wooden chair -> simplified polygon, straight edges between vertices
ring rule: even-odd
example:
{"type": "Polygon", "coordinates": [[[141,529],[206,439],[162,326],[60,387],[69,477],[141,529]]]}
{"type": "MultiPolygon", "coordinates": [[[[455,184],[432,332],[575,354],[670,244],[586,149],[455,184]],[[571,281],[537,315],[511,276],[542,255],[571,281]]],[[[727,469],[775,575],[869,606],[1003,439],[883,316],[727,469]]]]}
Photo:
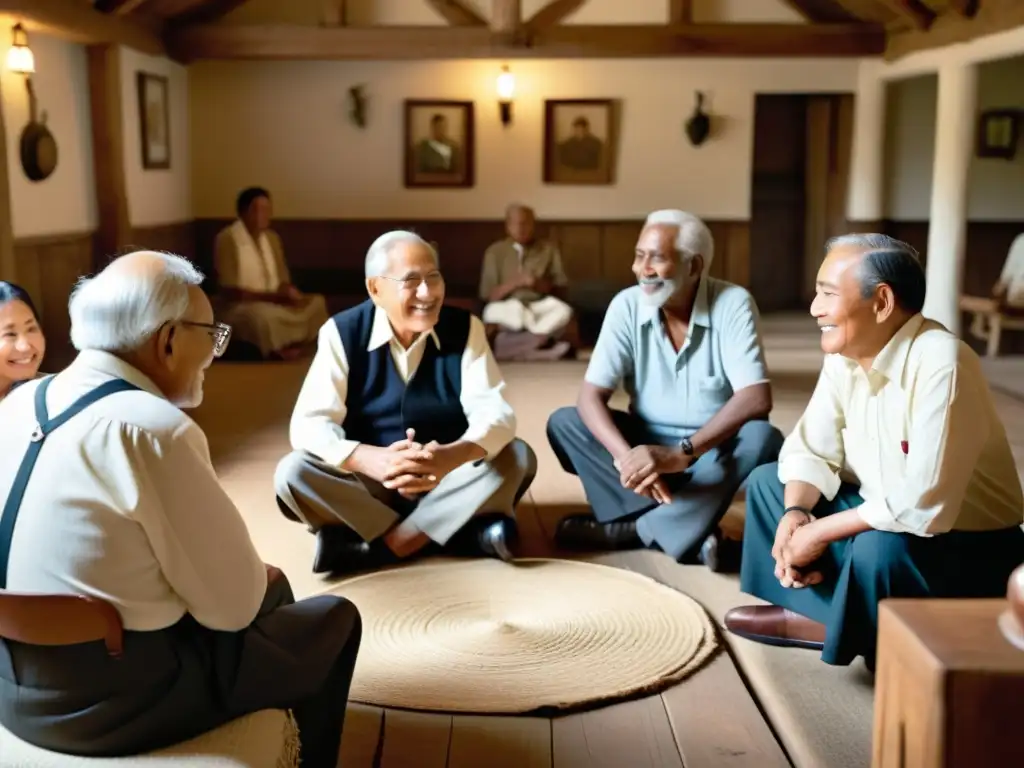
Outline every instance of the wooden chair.
{"type": "MultiPolygon", "coordinates": [[[[38,768],[129,768],[134,765],[149,766],[156,760],[187,768],[229,763],[246,768],[298,768],[299,736],[294,719],[285,710],[264,710],[246,715],[190,740],[146,755],[123,758],[81,758],[54,753],[24,742],[0,726],[0,753],[3,765],[23,765],[38,768]]],[[[119,657],[123,654],[123,625],[118,611],[109,602],[86,596],[27,594],[0,590],[0,639],[42,646],[56,646],[103,641],[110,656],[119,657]]]]}
{"type": "MultiPolygon", "coordinates": [[[[1002,332],[1006,330],[1024,330],[1024,307],[1008,307],[1000,296],[982,297],[965,295],[960,298],[960,310],[973,316],[969,332],[975,337],[986,342],[986,353],[989,358],[998,356],[1002,332]]],[[[1024,232],[1012,242],[997,286],[1004,294],[1014,281],[1019,283],[1024,275],[1024,232]]]]}
{"type": "Polygon", "coordinates": [[[123,628],[120,616],[115,608],[105,601],[85,596],[34,594],[18,593],[0,590],[0,638],[32,645],[49,646],[70,645],[102,640],[111,656],[118,657],[123,653],[123,628]]]}

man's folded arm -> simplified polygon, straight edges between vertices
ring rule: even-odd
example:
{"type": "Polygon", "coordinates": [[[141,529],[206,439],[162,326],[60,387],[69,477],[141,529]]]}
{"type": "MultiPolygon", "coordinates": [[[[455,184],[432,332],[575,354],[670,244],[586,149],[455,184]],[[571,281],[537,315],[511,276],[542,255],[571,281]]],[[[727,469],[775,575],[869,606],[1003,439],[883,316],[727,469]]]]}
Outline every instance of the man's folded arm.
{"type": "Polygon", "coordinates": [[[793,430],[786,438],[779,459],[779,480],[784,484],[797,481],[806,483],[818,489],[826,499],[831,500],[835,498],[841,484],[839,473],[845,459],[842,431],[845,426],[845,416],[837,384],[832,377],[827,358],[807,407],[793,430]]]}

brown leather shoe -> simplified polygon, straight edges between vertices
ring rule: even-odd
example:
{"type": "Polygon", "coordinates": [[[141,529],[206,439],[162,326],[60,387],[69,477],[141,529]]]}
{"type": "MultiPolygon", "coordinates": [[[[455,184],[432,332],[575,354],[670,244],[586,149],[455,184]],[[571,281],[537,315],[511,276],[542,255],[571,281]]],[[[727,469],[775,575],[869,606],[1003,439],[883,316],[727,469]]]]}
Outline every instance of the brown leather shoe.
{"type": "Polygon", "coordinates": [[[825,638],[825,626],[781,607],[771,606],[752,605],[739,607],[729,610],[725,616],[725,626],[733,634],[756,642],[783,647],[794,647],[822,651],[825,638]]]}

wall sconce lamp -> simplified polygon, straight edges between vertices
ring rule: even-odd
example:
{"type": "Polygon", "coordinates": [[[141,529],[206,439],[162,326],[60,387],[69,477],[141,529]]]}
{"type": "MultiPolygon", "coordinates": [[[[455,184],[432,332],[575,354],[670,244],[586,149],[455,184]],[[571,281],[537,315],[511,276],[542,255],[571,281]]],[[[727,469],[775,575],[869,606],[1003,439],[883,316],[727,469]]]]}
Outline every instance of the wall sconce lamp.
{"type": "Polygon", "coordinates": [[[508,66],[504,65],[497,79],[497,93],[499,101],[500,118],[503,126],[509,126],[512,122],[512,104],[515,88],[515,79],[513,74],[509,70],[508,66]]]}
{"type": "Polygon", "coordinates": [[[12,28],[12,44],[7,54],[6,61],[7,68],[16,73],[28,76],[35,73],[35,63],[34,56],[28,44],[27,32],[19,22],[12,28]]]}

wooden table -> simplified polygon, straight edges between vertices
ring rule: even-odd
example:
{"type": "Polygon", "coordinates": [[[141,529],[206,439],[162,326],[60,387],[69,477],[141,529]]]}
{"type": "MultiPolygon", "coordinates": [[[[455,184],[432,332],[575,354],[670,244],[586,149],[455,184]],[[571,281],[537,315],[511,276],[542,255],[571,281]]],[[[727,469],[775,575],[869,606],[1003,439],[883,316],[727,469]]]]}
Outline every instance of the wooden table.
{"type": "Polygon", "coordinates": [[[999,615],[1007,608],[1007,600],[890,600],[881,603],[879,619],[879,648],[876,675],[873,753],[872,768],[1004,768],[1024,765],[1024,652],[1009,644],[997,625],[999,615]]]}

